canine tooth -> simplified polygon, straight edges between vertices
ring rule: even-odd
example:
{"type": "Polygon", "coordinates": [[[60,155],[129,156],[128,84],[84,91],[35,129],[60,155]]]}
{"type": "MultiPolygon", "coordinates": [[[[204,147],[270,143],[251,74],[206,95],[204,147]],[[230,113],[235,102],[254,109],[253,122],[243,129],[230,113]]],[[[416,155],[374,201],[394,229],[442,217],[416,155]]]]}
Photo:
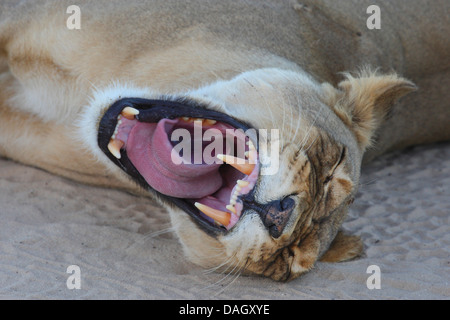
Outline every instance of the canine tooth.
{"type": "Polygon", "coordinates": [[[226,206],[226,209],[230,211],[235,214],[236,214],[237,211],[236,210],[234,206],[229,204],[229,205],[226,206]]]}
{"type": "Polygon", "coordinates": [[[135,116],[139,114],[139,110],[136,109],[131,107],[126,107],[122,110],[121,115],[124,117],[129,120],[134,120],[135,116]]]}
{"type": "Polygon", "coordinates": [[[111,153],[112,155],[118,159],[122,158],[121,157],[120,149],[122,148],[124,144],[125,143],[120,140],[116,139],[111,139],[108,145],[108,149],[111,153]]]}
{"type": "Polygon", "coordinates": [[[223,225],[226,226],[230,223],[231,215],[229,212],[222,211],[220,210],[214,209],[206,205],[196,202],[195,201],[195,206],[202,212],[209,217],[213,219],[223,225]]]}
{"type": "Polygon", "coordinates": [[[250,182],[248,181],[241,180],[237,180],[237,185],[242,188],[243,187],[244,187],[248,186],[250,182]]]}
{"type": "Polygon", "coordinates": [[[235,157],[228,155],[218,154],[216,157],[220,160],[232,166],[236,169],[245,174],[248,175],[252,172],[255,166],[255,164],[246,163],[242,164],[237,163],[242,161],[242,159],[239,159],[235,157]]]}

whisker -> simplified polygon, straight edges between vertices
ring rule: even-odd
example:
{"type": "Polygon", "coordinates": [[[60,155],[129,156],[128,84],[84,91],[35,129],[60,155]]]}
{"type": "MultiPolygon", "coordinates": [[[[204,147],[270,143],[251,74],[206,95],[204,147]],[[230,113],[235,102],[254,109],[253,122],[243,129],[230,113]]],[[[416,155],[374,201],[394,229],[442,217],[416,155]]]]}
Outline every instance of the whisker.
{"type": "MultiPolygon", "coordinates": [[[[229,263],[235,256],[235,254],[229,257],[217,266],[206,269],[203,272],[206,274],[210,274],[217,271],[219,269],[223,267],[229,263]]],[[[229,266],[225,270],[221,272],[222,274],[228,270],[229,266]]],[[[223,252],[221,255],[223,256],[223,252]]]]}
{"type": "Polygon", "coordinates": [[[154,238],[166,233],[175,232],[175,228],[173,227],[167,227],[169,228],[162,229],[151,233],[144,236],[145,239],[143,240],[146,240],[154,238]]]}
{"type": "Polygon", "coordinates": [[[303,151],[303,149],[307,141],[308,140],[312,130],[319,116],[318,114],[317,114],[313,121],[310,125],[306,133],[306,134],[299,145],[300,152],[301,151],[303,151]]]}
{"type": "Polygon", "coordinates": [[[87,80],[91,86],[94,90],[95,91],[99,91],[99,89],[93,82],[88,79],[87,80]]]}
{"type": "Polygon", "coordinates": [[[267,110],[270,114],[270,118],[272,123],[272,127],[276,128],[274,121],[275,118],[274,117],[271,109],[265,98],[259,91],[256,87],[256,86],[251,83],[248,79],[244,78],[244,79],[251,87],[252,88],[256,91],[263,100],[265,104],[267,110]]]}
{"type": "MultiPolygon", "coordinates": [[[[233,272],[235,270],[239,263],[237,263],[231,270],[231,271],[225,274],[222,278],[211,284],[203,288],[204,289],[208,289],[217,286],[226,280],[233,272]]],[[[221,273],[223,275],[230,267],[231,269],[232,264],[230,264],[230,266],[225,270],[221,273]]],[[[228,259],[226,260],[230,260],[230,258],[235,258],[235,254],[228,259]]]]}
{"type": "Polygon", "coordinates": [[[137,241],[133,243],[125,249],[127,250],[131,250],[135,248],[135,247],[143,244],[149,240],[153,239],[163,234],[171,232],[175,232],[175,229],[172,227],[168,227],[148,234],[144,234],[142,238],[141,238],[137,241]]]}
{"type": "Polygon", "coordinates": [[[306,150],[301,150],[305,153],[307,153],[309,150],[314,144],[317,140],[318,138],[318,136],[316,136],[312,142],[310,144],[306,150]]]}
{"type": "Polygon", "coordinates": [[[240,277],[242,273],[245,269],[248,263],[248,257],[247,260],[242,265],[236,272],[231,281],[219,291],[217,292],[217,296],[218,295],[222,293],[226,290],[240,277]]]}
{"type": "Polygon", "coordinates": [[[360,187],[363,187],[368,186],[373,184],[381,178],[375,178],[366,182],[361,183],[360,181],[358,185],[360,187]]]}

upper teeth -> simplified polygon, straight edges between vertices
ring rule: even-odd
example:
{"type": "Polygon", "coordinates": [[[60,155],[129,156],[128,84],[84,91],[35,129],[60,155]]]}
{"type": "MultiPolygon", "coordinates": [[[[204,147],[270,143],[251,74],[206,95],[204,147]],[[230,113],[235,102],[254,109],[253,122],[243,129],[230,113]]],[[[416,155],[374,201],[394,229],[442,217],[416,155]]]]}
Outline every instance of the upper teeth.
{"type": "Polygon", "coordinates": [[[130,120],[134,120],[135,116],[139,114],[139,110],[136,109],[131,107],[126,107],[122,110],[121,115],[124,117],[130,120]]]}
{"type": "Polygon", "coordinates": [[[249,181],[239,180],[237,180],[237,185],[240,187],[245,187],[249,185],[249,181]]]}
{"type": "Polygon", "coordinates": [[[119,114],[117,124],[114,131],[112,136],[111,137],[112,141],[113,140],[115,139],[118,132],[120,126],[122,122],[122,118],[121,120],[122,116],[120,115],[119,114]]]}
{"type": "Polygon", "coordinates": [[[210,119],[196,118],[186,117],[182,117],[181,119],[186,122],[192,122],[192,123],[201,121],[203,123],[201,124],[209,125],[213,125],[218,122],[215,120],[210,119]]]}
{"type": "MultiPolygon", "coordinates": [[[[239,180],[238,179],[233,193],[230,198],[230,203],[225,207],[229,212],[214,209],[204,204],[196,202],[195,206],[202,212],[213,219],[218,223],[224,226],[233,225],[239,217],[236,207],[236,202],[243,189],[250,185],[250,181],[239,180]]],[[[245,160],[228,155],[218,154],[217,158],[232,166],[246,175],[250,175],[253,171],[255,167],[255,161],[257,157],[257,152],[252,142],[250,140],[246,142],[250,150],[245,152],[245,160]]],[[[139,115],[139,110],[131,107],[125,107],[119,115],[116,127],[107,148],[115,158],[120,159],[121,155],[120,149],[124,146],[124,142],[116,138],[123,117],[129,120],[134,120],[135,116],[139,115]]],[[[213,125],[217,122],[216,120],[185,117],[181,117],[183,121],[195,123],[201,121],[202,124],[213,125]]]]}
{"type": "Polygon", "coordinates": [[[121,112],[118,116],[117,119],[117,123],[114,131],[111,137],[111,139],[108,145],[108,149],[111,153],[113,155],[118,159],[122,158],[121,157],[120,149],[124,146],[124,142],[120,140],[116,139],[116,138],[119,128],[122,123],[122,117],[123,117],[129,120],[134,120],[135,116],[139,114],[139,110],[136,109],[132,107],[131,107],[126,106],[121,112]]]}
{"type": "Polygon", "coordinates": [[[252,171],[253,171],[255,167],[255,163],[251,163],[242,159],[229,155],[218,154],[216,157],[220,160],[234,167],[234,168],[247,175],[250,175],[252,171]]]}

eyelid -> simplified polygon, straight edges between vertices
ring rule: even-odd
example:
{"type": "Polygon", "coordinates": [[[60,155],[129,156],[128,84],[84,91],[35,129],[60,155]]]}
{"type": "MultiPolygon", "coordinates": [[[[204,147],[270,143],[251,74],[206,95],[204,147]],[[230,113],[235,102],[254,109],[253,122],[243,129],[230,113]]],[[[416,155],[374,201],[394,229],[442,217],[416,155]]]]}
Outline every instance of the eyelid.
{"type": "Polygon", "coordinates": [[[341,153],[338,163],[336,164],[334,169],[336,169],[343,161],[345,157],[346,153],[346,149],[347,148],[343,147],[341,153]]]}
{"type": "Polygon", "coordinates": [[[346,148],[344,147],[343,146],[340,157],[337,163],[335,164],[330,172],[330,173],[327,178],[331,178],[333,175],[335,171],[343,161],[345,157],[346,152],[346,148]]]}

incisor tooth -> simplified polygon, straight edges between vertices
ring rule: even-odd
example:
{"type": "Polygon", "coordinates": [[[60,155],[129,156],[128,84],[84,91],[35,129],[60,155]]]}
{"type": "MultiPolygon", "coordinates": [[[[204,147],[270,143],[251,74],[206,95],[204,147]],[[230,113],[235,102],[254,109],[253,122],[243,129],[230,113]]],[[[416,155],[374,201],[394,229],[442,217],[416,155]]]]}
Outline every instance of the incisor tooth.
{"type": "Polygon", "coordinates": [[[250,182],[248,181],[241,180],[237,180],[237,182],[238,186],[242,188],[243,187],[244,187],[248,186],[250,182]]]}
{"type": "Polygon", "coordinates": [[[206,205],[196,202],[195,201],[195,206],[202,212],[209,217],[213,219],[223,225],[226,226],[230,223],[231,215],[229,212],[222,211],[220,210],[214,209],[206,205]]]}
{"type": "Polygon", "coordinates": [[[129,120],[133,120],[135,119],[135,115],[137,115],[139,114],[139,110],[136,109],[131,107],[126,107],[122,110],[121,115],[124,117],[129,120]]]}
{"type": "Polygon", "coordinates": [[[230,204],[226,206],[226,209],[230,211],[235,214],[236,214],[237,211],[236,210],[234,206],[230,204]]]}
{"type": "Polygon", "coordinates": [[[108,145],[108,149],[111,153],[112,155],[118,159],[122,158],[121,157],[120,149],[122,148],[124,144],[125,143],[120,140],[116,139],[111,139],[108,145]]]}
{"type": "Polygon", "coordinates": [[[245,174],[248,175],[252,172],[255,167],[255,164],[246,163],[242,164],[238,163],[239,162],[245,162],[241,159],[228,155],[218,154],[216,157],[220,160],[232,166],[236,169],[245,174]]]}
{"type": "Polygon", "coordinates": [[[254,150],[250,152],[249,155],[249,160],[251,163],[255,162],[257,158],[257,154],[256,150],[254,150]]]}

